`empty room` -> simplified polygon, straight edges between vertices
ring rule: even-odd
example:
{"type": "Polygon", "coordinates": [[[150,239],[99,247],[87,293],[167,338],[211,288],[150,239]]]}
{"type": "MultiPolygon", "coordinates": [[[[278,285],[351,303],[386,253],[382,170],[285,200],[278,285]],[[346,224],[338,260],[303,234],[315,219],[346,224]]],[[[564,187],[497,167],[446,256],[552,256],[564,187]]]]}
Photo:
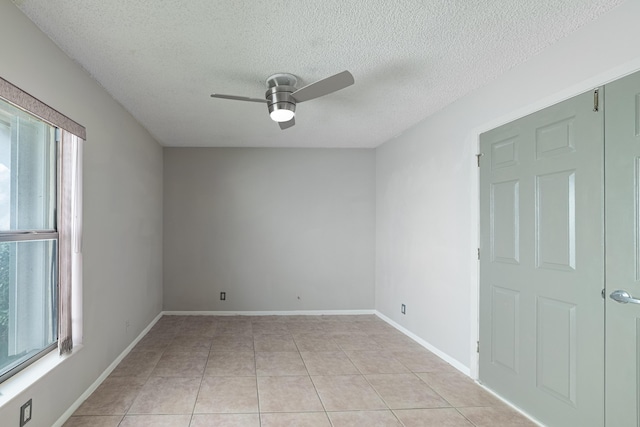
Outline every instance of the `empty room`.
{"type": "Polygon", "coordinates": [[[307,2],[0,0],[0,36],[4,43],[0,63],[0,425],[9,427],[396,426],[508,427],[513,426],[640,427],[640,4],[639,0],[460,1],[312,1],[307,2]]]}

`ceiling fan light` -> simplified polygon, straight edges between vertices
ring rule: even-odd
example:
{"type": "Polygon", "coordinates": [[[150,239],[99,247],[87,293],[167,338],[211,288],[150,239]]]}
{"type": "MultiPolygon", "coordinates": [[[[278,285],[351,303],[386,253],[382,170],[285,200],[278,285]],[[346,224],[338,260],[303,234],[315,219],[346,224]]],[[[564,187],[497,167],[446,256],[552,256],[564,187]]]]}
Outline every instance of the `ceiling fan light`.
{"type": "Polygon", "coordinates": [[[286,122],[292,119],[295,115],[293,111],[281,109],[271,111],[270,115],[271,119],[276,122],[286,122]]]}
{"type": "Polygon", "coordinates": [[[294,117],[295,113],[295,105],[287,102],[279,102],[273,104],[269,106],[270,114],[271,119],[276,122],[286,122],[290,120],[294,117]]]}

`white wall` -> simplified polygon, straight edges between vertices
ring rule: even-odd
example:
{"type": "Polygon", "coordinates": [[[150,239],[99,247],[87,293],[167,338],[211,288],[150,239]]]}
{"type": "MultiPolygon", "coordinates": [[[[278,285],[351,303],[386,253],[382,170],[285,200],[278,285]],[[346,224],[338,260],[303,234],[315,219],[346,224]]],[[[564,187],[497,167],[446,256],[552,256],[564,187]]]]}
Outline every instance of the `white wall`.
{"type": "Polygon", "coordinates": [[[33,417],[28,427],[50,427],[155,317],[162,310],[162,149],[138,123],[74,62],[66,56],[44,35],[8,0],[0,2],[0,38],[3,42],[0,76],[86,127],[87,133],[84,157],[84,348],[38,382],[24,394],[0,407],[0,420],[8,425],[17,425],[20,405],[33,397],[33,417]],[[131,325],[128,332],[124,326],[127,319],[131,325]]]}
{"type": "Polygon", "coordinates": [[[166,310],[277,311],[306,310],[341,310],[374,309],[375,193],[375,152],[368,149],[281,149],[169,148],[165,150],[164,177],[164,306],[166,310]],[[220,291],[227,292],[227,301],[219,301],[220,291]]]}
{"type": "Polygon", "coordinates": [[[474,343],[477,338],[477,285],[478,281],[476,251],[478,244],[478,181],[475,163],[479,133],[587,90],[640,68],[640,24],[640,2],[633,0],[627,2],[595,22],[547,49],[527,63],[518,66],[487,86],[468,95],[409,130],[399,137],[380,146],[376,152],[377,236],[376,279],[376,309],[465,366],[475,376],[477,366],[474,343]],[[407,303],[407,315],[400,315],[400,303],[407,303]]]}

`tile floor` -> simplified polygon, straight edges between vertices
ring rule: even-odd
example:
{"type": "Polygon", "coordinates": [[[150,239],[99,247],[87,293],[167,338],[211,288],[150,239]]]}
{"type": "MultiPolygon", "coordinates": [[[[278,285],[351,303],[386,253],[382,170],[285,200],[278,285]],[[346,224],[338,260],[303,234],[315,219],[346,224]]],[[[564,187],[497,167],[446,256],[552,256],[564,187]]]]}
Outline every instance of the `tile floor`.
{"type": "Polygon", "coordinates": [[[397,426],[480,427],[535,426],[531,422],[506,406],[449,365],[377,317],[376,316],[164,316],[66,423],[66,427],[90,426],[95,427],[198,427],[213,426],[266,427],[287,426],[296,427],[397,426]]]}

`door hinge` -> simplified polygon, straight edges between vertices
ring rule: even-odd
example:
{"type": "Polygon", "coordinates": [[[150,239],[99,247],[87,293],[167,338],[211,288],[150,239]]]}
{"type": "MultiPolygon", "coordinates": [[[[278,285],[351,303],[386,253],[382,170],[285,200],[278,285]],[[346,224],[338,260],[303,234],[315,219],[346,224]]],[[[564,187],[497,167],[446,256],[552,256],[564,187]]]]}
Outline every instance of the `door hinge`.
{"type": "Polygon", "coordinates": [[[602,289],[601,293],[601,297],[604,299],[606,298],[605,289],[602,289]]]}
{"type": "Polygon", "coordinates": [[[599,89],[595,89],[594,92],[593,105],[593,110],[594,112],[598,112],[599,110],[599,89]]]}
{"type": "Polygon", "coordinates": [[[477,251],[477,259],[480,260],[480,248],[478,248],[477,251]]]}
{"type": "Polygon", "coordinates": [[[483,153],[480,153],[475,155],[477,159],[477,167],[480,167],[480,159],[482,155],[483,157],[483,153]]]}
{"type": "Polygon", "coordinates": [[[480,346],[479,345],[479,341],[477,341],[477,352],[479,355],[480,346]]]}

